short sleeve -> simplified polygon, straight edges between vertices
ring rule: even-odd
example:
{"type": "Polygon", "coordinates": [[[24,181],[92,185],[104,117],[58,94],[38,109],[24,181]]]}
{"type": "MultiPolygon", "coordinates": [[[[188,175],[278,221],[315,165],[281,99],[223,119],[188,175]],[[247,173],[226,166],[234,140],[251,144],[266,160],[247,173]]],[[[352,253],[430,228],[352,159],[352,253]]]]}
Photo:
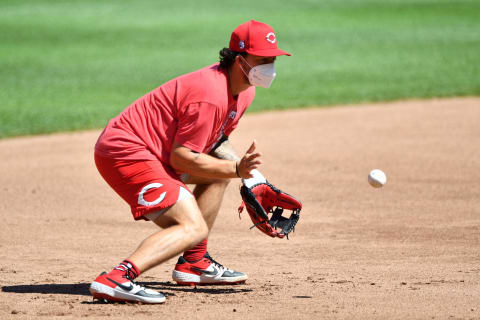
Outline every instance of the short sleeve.
{"type": "Polygon", "coordinates": [[[175,137],[176,142],[196,152],[202,152],[205,148],[214,127],[216,116],[217,106],[207,103],[194,103],[185,107],[184,111],[179,114],[177,131],[175,137]]]}

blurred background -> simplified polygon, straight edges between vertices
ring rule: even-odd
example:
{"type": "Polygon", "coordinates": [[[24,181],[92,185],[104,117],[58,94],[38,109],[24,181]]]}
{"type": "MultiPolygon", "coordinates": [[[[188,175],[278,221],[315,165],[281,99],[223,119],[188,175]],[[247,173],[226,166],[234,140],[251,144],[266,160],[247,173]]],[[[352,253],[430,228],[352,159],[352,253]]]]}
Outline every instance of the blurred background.
{"type": "Polygon", "coordinates": [[[320,106],[415,98],[480,95],[480,0],[384,0],[380,1],[342,0],[253,1],[245,0],[238,2],[223,1],[93,0],[72,1],[49,0],[0,0],[0,138],[15,136],[103,127],[114,116],[139,97],[170,79],[217,62],[219,49],[228,46],[230,34],[236,26],[252,18],[272,25],[276,31],[279,47],[292,53],[292,57],[280,57],[276,62],[277,78],[270,89],[259,89],[249,112],[310,106],[320,106]]]}

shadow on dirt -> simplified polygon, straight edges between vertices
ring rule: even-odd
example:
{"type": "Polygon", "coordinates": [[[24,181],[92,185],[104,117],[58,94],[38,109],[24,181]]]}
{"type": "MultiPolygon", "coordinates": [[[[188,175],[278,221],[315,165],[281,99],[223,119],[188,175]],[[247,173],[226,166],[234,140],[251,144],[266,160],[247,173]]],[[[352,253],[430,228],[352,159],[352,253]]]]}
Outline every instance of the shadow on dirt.
{"type": "MultiPolygon", "coordinates": [[[[168,296],[173,296],[177,292],[205,293],[208,294],[234,294],[238,293],[251,292],[253,289],[241,288],[241,285],[229,285],[221,286],[217,285],[213,286],[189,287],[179,286],[171,282],[135,282],[138,284],[161,292],[168,296]]],[[[2,292],[19,293],[29,293],[52,294],[62,294],[75,295],[90,296],[89,288],[90,284],[88,283],[79,283],[77,284],[46,284],[22,285],[6,286],[2,287],[2,292]]]]}
{"type": "Polygon", "coordinates": [[[6,286],[2,287],[2,292],[21,293],[30,293],[53,294],[61,294],[80,295],[89,296],[89,283],[81,283],[77,284],[44,284],[26,285],[22,285],[6,286]]]}
{"type": "Polygon", "coordinates": [[[180,286],[174,283],[167,281],[169,282],[136,282],[137,284],[154,289],[163,293],[168,296],[170,292],[187,292],[196,293],[219,294],[231,294],[248,292],[252,292],[254,290],[247,288],[242,288],[243,284],[231,285],[233,284],[223,285],[214,285],[206,286],[206,285],[190,287],[191,286],[180,286]]]}

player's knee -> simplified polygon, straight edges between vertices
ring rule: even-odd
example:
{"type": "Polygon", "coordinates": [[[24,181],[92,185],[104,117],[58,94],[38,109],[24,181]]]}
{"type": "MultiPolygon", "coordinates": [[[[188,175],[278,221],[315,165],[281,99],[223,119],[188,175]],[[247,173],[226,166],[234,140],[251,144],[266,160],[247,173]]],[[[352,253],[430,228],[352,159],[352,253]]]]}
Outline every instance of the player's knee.
{"type": "Polygon", "coordinates": [[[226,188],[230,182],[232,180],[230,179],[219,179],[217,180],[213,183],[213,184],[220,187],[221,188],[226,188]]]}
{"type": "Polygon", "coordinates": [[[209,229],[207,224],[203,218],[200,224],[196,226],[195,230],[195,234],[197,238],[197,240],[196,238],[197,243],[203,240],[208,237],[209,229]]]}
{"type": "Polygon", "coordinates": [[[221,186],[226,186],[230,183],[231,179],[227,178],[228,179],[223,179],[223,178],[221,179],[212,179],[208,184],[208,185],[221,186]]]}
{"type": "Polygon", "coordinates": [[[194,245],[207,238],[209,230],[207,225],[203,218],[202,218],[187,224],[185,227],[186,229],[186,233],[188,234],[191,244],[194,245]]]}

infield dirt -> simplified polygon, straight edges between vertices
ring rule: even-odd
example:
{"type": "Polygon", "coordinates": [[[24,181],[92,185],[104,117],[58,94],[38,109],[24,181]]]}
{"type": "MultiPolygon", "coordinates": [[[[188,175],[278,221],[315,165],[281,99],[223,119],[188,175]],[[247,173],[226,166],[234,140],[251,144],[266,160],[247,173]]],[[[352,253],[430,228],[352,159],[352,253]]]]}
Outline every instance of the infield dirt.
{"type": "Polygon", "coordinates": [[[227,266],[248,273],[249,279],[245,285],[189,288],[176,286],[171,280],[174,259],[142,275],[138,280],[147,286],[166,293],[167,299],[165,305],[107,304],[93,302],[88,290],[89,283],[103,270],[108,270],[135,249],[141,240],[155,231],[156,227],[150,222],[134,222],[127,206],[107,185],[96,171],[93,160],[93,146],[100,131],[93,131],[0,140],[0,209],[2,220],[0,236],[0,319],[54,318],[217,319],[310,319],[361,318],[480,319],[480,97],[421,101],[412,101],[316,109],[309,109],[246,115],[231,140],[241,154],[255,137],[266,164],[260,169],[272,183],[301,199],[304,205],[296,231],[289,240],[271,239],[256,230],[249,230],[251,223],[246,212],[239,221],[237,210],[240,200],[237,180],[231,183],[209,242],[209,251],[214,258],[227,266]],[[375,167],[384,170],[388,178],[387,186],[375,190],[367,182],[367,174],[375,167]]]}

